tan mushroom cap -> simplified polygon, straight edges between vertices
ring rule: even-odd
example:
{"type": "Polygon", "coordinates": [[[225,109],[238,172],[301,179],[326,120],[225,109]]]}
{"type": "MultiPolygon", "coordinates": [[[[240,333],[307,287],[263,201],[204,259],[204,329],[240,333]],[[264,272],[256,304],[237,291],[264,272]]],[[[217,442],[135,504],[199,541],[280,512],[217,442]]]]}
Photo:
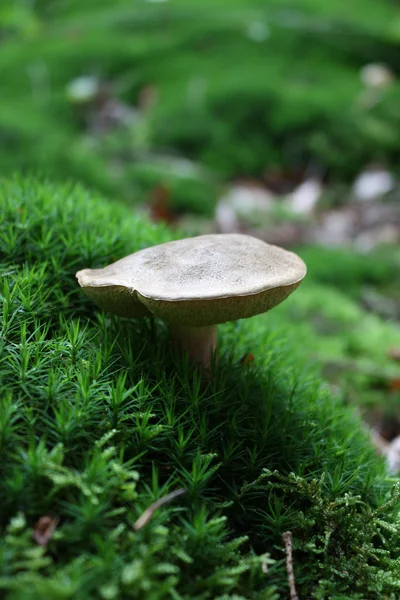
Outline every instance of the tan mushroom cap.
{"type": "Polygon", "coordinates": [[[306,274],[306,267],[303,261],[293,253],[250,236],[239,234],[212,234],[177,240],[141,250],[101,269],[85,269],[76,273],[79,283],[89,297],[103,309],[120,316],[137,317],[152,315],[162,318],[168,323],[185,326],[205,326],[248,317],[267,311],[281,302],[294,291],[306,274]]]}

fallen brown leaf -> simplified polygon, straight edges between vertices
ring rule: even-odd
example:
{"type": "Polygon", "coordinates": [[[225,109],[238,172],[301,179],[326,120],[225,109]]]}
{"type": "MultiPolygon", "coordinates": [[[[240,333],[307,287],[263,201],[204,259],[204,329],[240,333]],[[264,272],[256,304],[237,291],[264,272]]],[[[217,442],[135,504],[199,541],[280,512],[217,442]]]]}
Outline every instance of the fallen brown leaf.
{"type": "Polygon", "coordinates": [[[36,523],[34,527],[33,534],[33,538],[38,544],[42,546],[46,546],[49,542],[52,537],[55,530],[59,522],[59,518],[46,515],[39,519],[36,523]]]}
{"type": "Polygon", "coordinates": [[[389,358],[396,361],[400,361],[400,347],[394,347],[389,350],[388,353],[389,358]]]}
{"type": "Polygon", "coordinates": [[[241,365],[249,365],[253,363],[255,359],[255,358],[254,354],[250,353],[246,353],[240,360],[241,365]]]}
{"type": "Polygon", "coordinates": [[[400,391],[400,378],[393,378],[390,382],[390,391],[393,392],[400,391]]]}
{"type": "Polygon", "coordinates": [[[170,204],[170,195],[169,190],[160,184],[153,189],[152,196],[152,200],[150,204],[150,211],[151,219],[155,222],[159,222],[161,221],[172,224],[175,220],[175,216],[172,211],[170,204]]]}

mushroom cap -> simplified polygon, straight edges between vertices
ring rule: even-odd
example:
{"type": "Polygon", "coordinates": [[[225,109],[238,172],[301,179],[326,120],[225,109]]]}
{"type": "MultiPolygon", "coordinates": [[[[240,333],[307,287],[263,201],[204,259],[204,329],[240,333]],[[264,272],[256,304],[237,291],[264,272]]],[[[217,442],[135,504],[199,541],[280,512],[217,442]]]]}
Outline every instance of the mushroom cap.
{"type": "Polygon", "coordinates": [[[294,291],[306,274],[306,267],[303,261],[295,254],[251,236],[239,234],[212,234],[177,240],[141,250],[101,269],[83,269],[76,274],[80,285],[90,297],[103,309],[120,316],[130,317],[157,316],[172,324],[186,326],[205,326],[252,316],[266,311],[280,303],[294,291]]]}

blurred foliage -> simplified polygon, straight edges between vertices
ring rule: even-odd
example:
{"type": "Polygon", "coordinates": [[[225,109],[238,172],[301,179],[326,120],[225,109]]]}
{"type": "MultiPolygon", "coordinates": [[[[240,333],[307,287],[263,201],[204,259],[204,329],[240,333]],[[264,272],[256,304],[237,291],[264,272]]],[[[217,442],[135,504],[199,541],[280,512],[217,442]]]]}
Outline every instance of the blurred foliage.
{"type": "Polygon", "coordinates": [[[326,379],[337,386],[346,400],[361,408],[365,418],[376,427],[380,426],[379,419],[385,414],[394,423],[399,421],[400,411],[400,394],[396,383],[400,378],[400,364],[391,357],[391,349],[400,348],[400,330],[397,319],[398,315],[382,315],[363,304],[364,293],[369,290],[384,290],[389,294],[399,290],[400,253],[389,249],[382,249],[368,256],[362,255],[350,249],[310,248],[299,248],[298,252],[307,264],[308,274],[301,288],[301,293],[295,295],[292,302],[284,303],[275,309],[272,327],[279,327],[286,323],[293,323],[293,338],[298,342],[298,354],[305,354],[314,361],[326,379]],[[298,341],[306,339],[306,347],[298,341]]]}
{"type": "Polygon", "coordinates": [[[347,295],[359,300],[362,286],[374,286],[380,289],[393,285],[398,287],[399,283],[398,278],[400,271],[400,248],[380,247],[368,255],[354,251],[350,248],[337,248],[311,247],[299,249],[299,253],[307,265],[309,277],[323,284],[328,284],[338,288],[347,295]]]}
{"type": "MultiPolygon", "coordinates": [[[[137,173],[148,161],[168,155],[199,161],[215,172],[206,185],[201,179],[189,202],[190,211],[209,212],[218,190],[215,179],[245,174],[260,175],[270,167],[283,164],[303,168],[315,163],[338,179],[351,176],[373,158],[397,163],[399,156],[398,144],[400,85],[396,82],[379,92],[370,104],[359,70],[369,62],[382,62],[395,71],[399,60],[400,20],[397,4],[390,0],[355,0],[347,4],[324,0],[203,0],[167,0],[161,3],[142,0],[51,0],[3,0],[0,10],[0,67],[2,74],[0,105],[0,163],[3,174],[17,169],[40,169],[64,180],[66,175],[130,200],[147,192],[150,183],[163,183],[163,173],[147,173],[145,185],[137,173]],[[130,127],[117,126],[100,134],[93,131],[94,106],[72,106],[66,91],[69,84],[79,76],[93,76],[106,85],[111,97],[136,110],[130,127]]],[[[164,182],[180,207],[186,200],[173,173],[164,182]]]]}

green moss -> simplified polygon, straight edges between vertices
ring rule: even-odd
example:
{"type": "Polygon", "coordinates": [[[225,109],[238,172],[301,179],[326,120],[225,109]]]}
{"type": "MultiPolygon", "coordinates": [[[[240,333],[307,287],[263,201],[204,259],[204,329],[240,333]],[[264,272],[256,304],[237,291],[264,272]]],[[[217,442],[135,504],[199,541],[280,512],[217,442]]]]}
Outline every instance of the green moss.
{"type": "MultiPolygon", "coordinates": [[[[399,505],[397,489],[389,495],[391,484],[356,416],[314,376],[286,320],[274,321],[271,314],[220,326],[219,363],[207,384],[171,351],[164,325],[143,319],[126,321],[98,312],[76,283],[74,274],[80,267],[104,265],[128,253],[172,238],[167,230],[151,225],[119,205],[112,205],[78,187],[61,187],[30,181],[1,182],[0,213],[1,308],[0,373],[2,396],[0,404],[0,588],[7,599],[104,598],[275,599],[289,596],[281,534],[290,528],[294,541],[294,568],[300,598],[396,598],[399,578],[397,513],[399,505]],[[31,539],[34,523],[45,514],[61,519],[48,546],[40,547],[31,539]],[[152,502],[181,487],[187,493],[156,511],[146,526],[136,532],[134,522],[152,502]],[[247,353],[255,354],[254,363],[239,360],[247,353]]],[[[303,293],[302,287],[286,303],[288,310],[303,293]]]]}
{"type": "MultiPolygon", "coordinates": [[[[305,353],[309,359],[315,362],[328,380],[339,386],[344,398],[361,409],[365,418],[369,421],[376,421],[376,415],[383,412],[390,415],[392,419],[397,418],[399,407],[398,393],[392,387],[392,382],[400,377],[400,366],[391,358],[390,350],[400,346],[400,328],[396,322],[379,316],[362,308],[356,298],[351,298],[352,292],[356,296],[357,276],[348,291],[344,284],[347,294],[332,285],[323,285],[312,280],[317,273],[310,267],[309,275],[302,284],[301,293],[297,293],[292,302],[286,303],[274,310],[273,319],[273,327],[292,324],[293,343],[298,346],[297,352],[305,353]],[[302,345],[302,340],[307,340],[306,344],[302,345]]],[[[339,280],[339,271],[335,272],[335,263],[331,260],[328,276],[332,281],[339,280]]],[[[324,281],[324,272],[320,277],[324,281]]]]}

